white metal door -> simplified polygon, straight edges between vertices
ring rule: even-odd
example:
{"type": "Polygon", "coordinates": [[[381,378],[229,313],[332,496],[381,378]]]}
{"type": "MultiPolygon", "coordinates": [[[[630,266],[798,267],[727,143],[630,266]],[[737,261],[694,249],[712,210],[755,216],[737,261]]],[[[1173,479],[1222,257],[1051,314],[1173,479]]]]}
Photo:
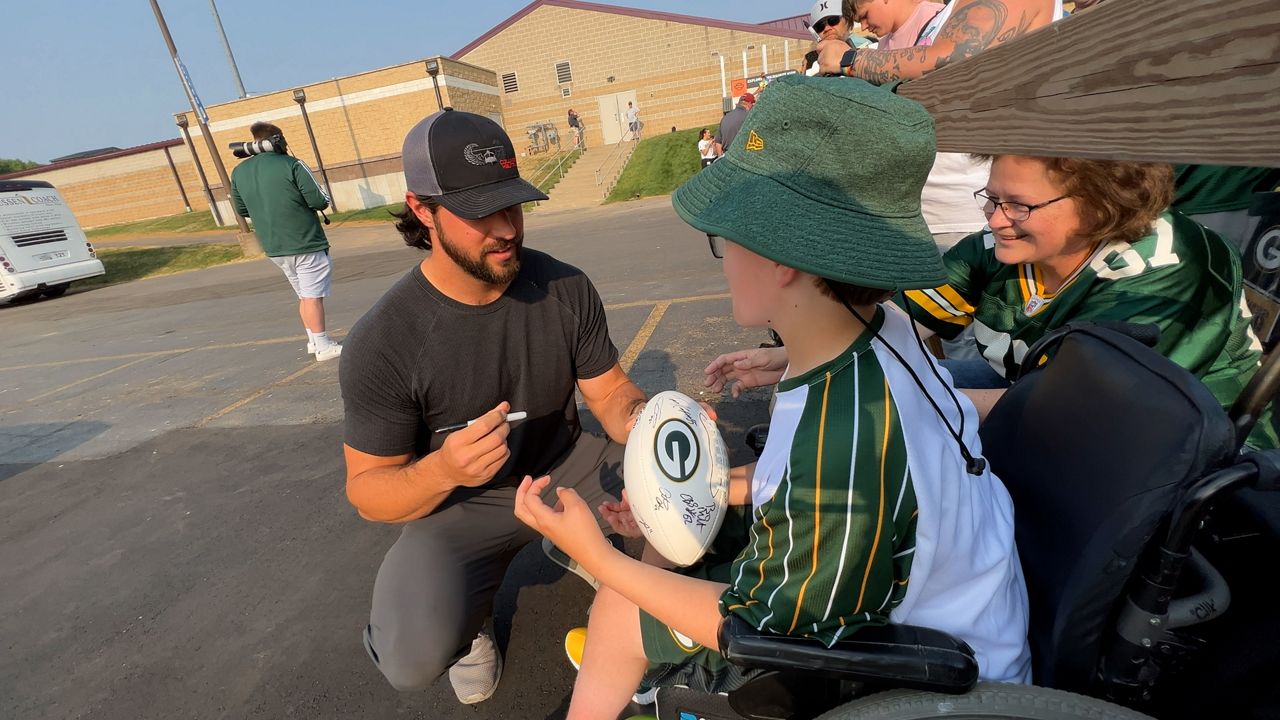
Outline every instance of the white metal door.
{"type": "Polygon", "coordinates": [[[626,136],[628,129],[626,118],[627,102],[636,103],[636,92],[632,90],[614,94],[598,97],[601,127],[605,144],[610,145],[618,143],[626,136]]]}

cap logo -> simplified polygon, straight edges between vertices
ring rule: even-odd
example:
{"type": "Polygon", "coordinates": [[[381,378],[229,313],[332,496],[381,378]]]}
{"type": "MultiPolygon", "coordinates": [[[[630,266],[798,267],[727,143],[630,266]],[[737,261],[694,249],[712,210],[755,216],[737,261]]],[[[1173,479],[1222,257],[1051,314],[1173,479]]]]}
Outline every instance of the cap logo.
{"type": "Polygon", "coordinates": [[[482,166],[489,164],[499,163],[499,155],[504,149],[501,145],[484,148],[480,148],[477,143],[471,143],[465,146],[463,154],[466,160],[473,165],[482,166]]]}
{"type": "Polygon", "coordinates": [[[746,150],[756,152],[763,151],[765,147],[765,143],[762,137],[757,134],[755,130],[750,130],[745,146],[746,150]]]}

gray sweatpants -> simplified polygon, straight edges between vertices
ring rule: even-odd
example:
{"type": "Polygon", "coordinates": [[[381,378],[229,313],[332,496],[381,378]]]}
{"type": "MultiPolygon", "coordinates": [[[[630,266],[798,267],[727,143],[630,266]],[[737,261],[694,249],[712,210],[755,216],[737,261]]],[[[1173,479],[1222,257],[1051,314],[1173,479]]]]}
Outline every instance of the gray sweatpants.
{"type": "MultiPolygon", "coordinates": [[[[513,516],[515,487],[458,489],[431,515],[408,523],[383,560],[374,583],[370,621],[363,634],[366,649],[388,681],[399,690],[424,689],[465,654],[491,612],[494,597],[513,558],[526,544],[541,537],[513,516]]],[[[543,499],[554,502],[550,490],[557,486],[574,488],[590,507],[621,497],[623,446],[584,432],[563,462],[550,472],[552,487],[543,499]]]]}

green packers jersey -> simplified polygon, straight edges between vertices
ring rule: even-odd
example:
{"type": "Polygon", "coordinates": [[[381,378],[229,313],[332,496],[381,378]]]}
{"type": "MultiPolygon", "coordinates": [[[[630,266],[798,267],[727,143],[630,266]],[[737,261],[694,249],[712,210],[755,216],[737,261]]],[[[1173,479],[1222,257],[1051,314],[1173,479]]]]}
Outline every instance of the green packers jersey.
{"type": "MultiPolygon", "coordinates": [[[[1240,260],[1233,249],[1219,237],[1176,211],[1161,215],[1152,233],[1130,244],[1118,242],[1098,247],[1055,293],[1044,292],[1040,269],[1032,264],[1005,265],[995,258],[993,237],[988,228],[964,239],[944,256],[949,283],[936,289],[906,292],[906,308],[916,320],[946,339],[953,339],[970,325],[980,353],[1000,375],[1011,378],[1031,346],[1047,333],[1075,320],[1106,320],[1156,324],[1162,332],[1156,349],[1203,380],[1225,408],[1231,405],[1260,364],[1261,347],[1250,326],[1248,311],[1243,302],[1240,260]]],[[[1263,422],[1250,440],[1265,447],[1276,446],[1269,422],[1263,422]],[[1270,439],[1258,439],[1265,430],[1270,439]]]]}
{"type": "MultiPolygon", "coordinates": [[[[846,632],[867,624],[884,624],[906,593],[916,539],[916,502],[908,467],[902,423],[893,404],[884,372],[871,348],[870,333],[864,333],[845,354],[803,375],[783,380],[778,386],[769,439],[772,452],[761,458],[753,485],[754,522],[749,545],[733,564],[732,585],[720,601],[723,611],[737,613],[757,627],[781,634],[816,636],[829,645],[846,632]]],[[[883,321],[884,311],[879,311],[875,328],[883,321]]]]}
{"type": "Polygon", "coordinates": [[[838,357],[806,373],[788,376],[778,385],[768,439],[751,479],[752,522],[745,547],[731,564],[727,588],[720,598],[721,613],[733,613],[765,632],[813,637],[829,646],[863,627],[891,622],[932,627],[954,635],[973,647],[982,680],[1030,682],[1026,591],[1014,544],[1012,503],[1002,483],[988,469],[971,475],[952,429],[975,454],[981,453],[976,410],[941,379],[905,316],[879,307],[866,332],[838,357]]]}

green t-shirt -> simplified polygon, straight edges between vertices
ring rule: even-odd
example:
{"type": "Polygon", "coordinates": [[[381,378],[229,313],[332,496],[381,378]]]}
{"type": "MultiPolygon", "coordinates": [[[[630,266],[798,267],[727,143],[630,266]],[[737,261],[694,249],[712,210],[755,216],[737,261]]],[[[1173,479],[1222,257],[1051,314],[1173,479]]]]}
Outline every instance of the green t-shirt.
{"type": "Polygon", "coordinates": [[[1248,209],[1254,192],[1267,192],[1280,188],[1280,168],[1262,168],[1196,165],[1176,165],[1175,196],[1172,207],[1187,215],[1195,215],[1248,209]]]}
{"type": "Polygon", "coordinates": [[[328,207],[328,199],[304,164],[287,154],[265,153],[248,158],[235,168],[232,174],[232,200],[237,213],[253,220],[255,232],[266,255],[273,257],[298,255],[327,250],[329,246],[316,212],[328,207]]]}
{"type": "MultiPolygon", "coordinates": [[[[964,239],[944,255],[949,282],[940,288],[906,292],[907,309],[918,322],[950,340],[971,324],[980,353],[998,373],[1009,378],[1033,344],[1049,332],[1075,320],[1106,320],[1156,324],[1162,330],[1156,350],[1202,379],[1225,408],[1229,408],[1261,363],[1261,346],[1251,328],[1243,300],[1240,260],[1233,249],[1215,234],[1177,212],[1167,212],[1160,217],[1152,233],[1130,244],[1116,242],[1096,249],[1054,294],[1044,292],[1039,268],[1032,264],[1005,265],[995,258],[993,237],[987,228],[964,239]]],[[[1255,447],[1276,447],[1269,421],[1264,421],[1250,438],[1255,447]]]]}

